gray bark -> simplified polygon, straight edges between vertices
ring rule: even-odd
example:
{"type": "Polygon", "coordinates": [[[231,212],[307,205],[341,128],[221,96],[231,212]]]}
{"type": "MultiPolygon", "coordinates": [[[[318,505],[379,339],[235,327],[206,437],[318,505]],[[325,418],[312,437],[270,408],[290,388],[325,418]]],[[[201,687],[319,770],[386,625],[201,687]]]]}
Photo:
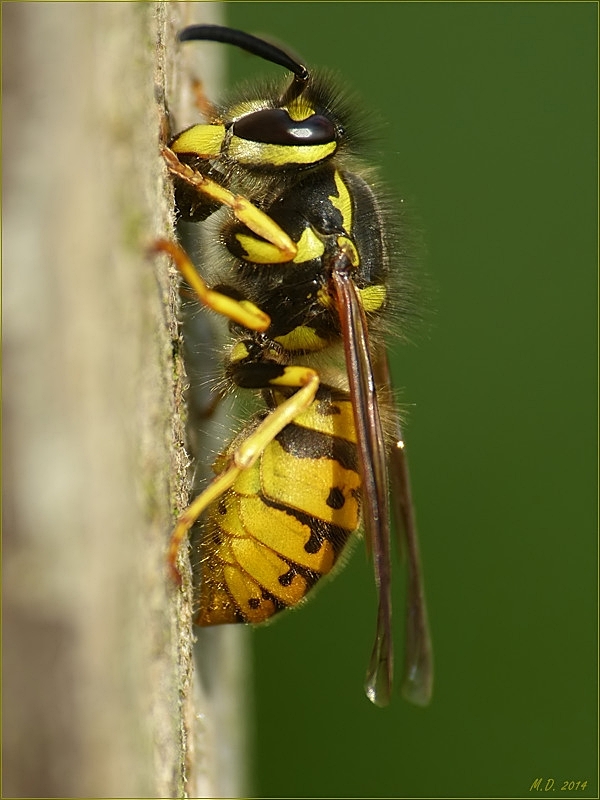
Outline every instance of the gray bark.
{"type": "MultiPolygon", "coordinates": [[[[147,248],[157,236],[173,235],[171,187],[157,150],[167,96],[177,112],[188,104],[187,77],[172,42],[180,25],[202,20],[200,4],[89,3],[3,4],[4,219],[3,224],[4,635],[3,642],[3,795],[15,796],[174,797],[239,793],[239,771],[220,762],[223,707],[193,677],[190,574],[179,591],[169,581],[165,564],[166,545],[175,515],[187,504],[190,485],[189,458],[185,448],[185,380],[178,315],[177,275],[166,259],[148,256],[147,248]]],[[[242,660],[234,634],[217,634],[217,653],[224,650],[234,699],[242,660]]],[[[239,748],[234,747],[233,763],[239,763],[239,748]]]]}

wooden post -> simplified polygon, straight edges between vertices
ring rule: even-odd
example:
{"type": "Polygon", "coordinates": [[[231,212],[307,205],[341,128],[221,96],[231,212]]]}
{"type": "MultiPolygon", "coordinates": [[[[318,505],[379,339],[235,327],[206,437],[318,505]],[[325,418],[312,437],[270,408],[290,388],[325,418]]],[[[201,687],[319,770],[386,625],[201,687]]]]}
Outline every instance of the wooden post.
{"type": "MultiPolygon", "coordinates": [[[[172,235],[172,194],[158,148],[165,98],[186,98],[173,34],[182,24],[206,20],[204,7],[214,4],[143,3],[4,4],[3,10],[4,84],[3,83],[4,141],[3,310],[4,381],[4,706],[3,794],[12,796],[219,796],[226,785],[231,794],[242,792],[237,778],[227,784],[218,754],[226,734],[210,701],[216,695],[201,688],[194,690],[190,593],[176,590],[168,580],[164,551],[176,512],[189,501],[189,459],[185,448],[184,390],[176,274],[166,259],[149,257],[146,249],[157,236],[172,235]]],[[[220,664],[230,694],[237,698],[240,652],[225,670],[236,642],[218,633],[220,664]]],[[[228,720],[234,731],[243,729],[240,718],[228,720]]]]}

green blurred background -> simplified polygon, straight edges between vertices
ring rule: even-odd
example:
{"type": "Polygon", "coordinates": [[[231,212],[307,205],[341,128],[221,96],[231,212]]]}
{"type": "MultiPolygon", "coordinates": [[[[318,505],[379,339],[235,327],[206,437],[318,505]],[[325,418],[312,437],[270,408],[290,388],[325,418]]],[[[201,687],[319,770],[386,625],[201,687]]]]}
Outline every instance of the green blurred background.
{"type": "MultiPolygon", "coordinates": [[[[412,345],[394,349],[394,378],[411,410],[407,434],[435,650],[436,682],[430,709],[413,709],[397,696],[389,709],[377,709],[364,698],[362,683],[374,632],[376,606],[371,568],[360,545],[345,570],[306,607],[253,634],[256,695],[255,792],[261,796],[525,797],[536,778],[553,779],[555,792],[567,781],[588,781],[586,789],[560,795],[597,796],[596,701],[596,531],[597,85],[597,3],[250,3],[225,3],[227,24],[287,42],[311,65],[333,67],[387,122],[379,161],[387,183],[415,207],[426,248],[423,265],[430,285],[426,318],[412,345]]],[[[230,82],[271,70],[257,59],[231,51],[230,82]]],[[[394,592],[398,651],[402,643],[403,574],[397,567],[394,592]]]]}

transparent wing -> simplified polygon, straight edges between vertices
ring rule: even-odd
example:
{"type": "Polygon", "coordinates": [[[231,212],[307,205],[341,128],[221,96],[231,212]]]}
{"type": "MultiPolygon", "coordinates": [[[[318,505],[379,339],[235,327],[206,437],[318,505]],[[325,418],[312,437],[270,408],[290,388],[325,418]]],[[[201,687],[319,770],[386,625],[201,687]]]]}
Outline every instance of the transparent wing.
{"type": "MultiPolygon", "coordinates": [[[[421,706],[427,705],[431,698],[433,682],[433,659],[420,557],[418,537],[412,497],[408,464],[400,423],[396,416],[393,442],[389,455],[392,504],[397,525],[400,551],[404,554],[407,566],[408,588],[402,693],[406,700],[421,706]]],[[[383,352],[377,360],[375,367],[375,376],[378,386],[389,386],[391,382],[387,353],[383,352]]]]}
{"type": "Polygon", "coordinates": [[[378,597],[378,608],[376,636],[365,683],[365,690],[370,700],[377,705],[386,705],[390,701],[393,672],[393,649],[391,627],[391,603],[390,524],[386,444],[381,421],[369,344],[367,323],[358,291],[346,269],[345,258],[341,255],[339,268],[333,270],[332,279],[341,324],[350,389],[354,412],[362,487],[362,510],[368,546],[372,554],[378,597]]]}

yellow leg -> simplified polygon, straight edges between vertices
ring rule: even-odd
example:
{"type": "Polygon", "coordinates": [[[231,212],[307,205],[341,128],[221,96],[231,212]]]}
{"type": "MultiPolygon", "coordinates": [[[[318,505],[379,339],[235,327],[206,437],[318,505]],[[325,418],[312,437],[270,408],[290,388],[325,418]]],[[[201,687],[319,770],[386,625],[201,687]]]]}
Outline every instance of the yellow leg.
{"type": "Polygon", "coordinates": [[[236,195],[211,179],[206,177],[181,162],[173,151],[167,147],[162,147],[162,154],[170,172],[207,197],[230,208],[237,219],[243,223],[254,233],[275,246],[269,260],[273,263],[285,263],[293,260],[297,253],[297,246],[292,240],[270,217],[255,206],[246,198],[240,195],[236,195]]]}
{"type": "Polygon", "coordinates": [[[270,317],[253,304],[248,301],[241,302],[209,288],[197,271],[186,252],[176,243],[161,239],[153,243],[152,250],[158,252],[164,252],[170,255],[186,282],[191,286],[200,302],[204,305],[231,320],[251,330],[262,332],[270,326],[270,317]]]}
{"type": "Polygon", "coordinates": [[[177,557],[181,544],[196,521],[209,505],[231,488],[242,471],[252,467],[268,445],[279,433],[301,413],[309,408],[315,397],[319,384],[318,374],[313,369],[297,366],[286,367],[283,374],[272,383],[279,386],[300,387],[297,392],[272,411],[269,415],[240,445],[231,455],[229,464],[190,505],[181,515],[172,534],[169,548],[168,561],[171,573],[176,583],[181,584],[181,577],[176,565],[177,557]]]}

